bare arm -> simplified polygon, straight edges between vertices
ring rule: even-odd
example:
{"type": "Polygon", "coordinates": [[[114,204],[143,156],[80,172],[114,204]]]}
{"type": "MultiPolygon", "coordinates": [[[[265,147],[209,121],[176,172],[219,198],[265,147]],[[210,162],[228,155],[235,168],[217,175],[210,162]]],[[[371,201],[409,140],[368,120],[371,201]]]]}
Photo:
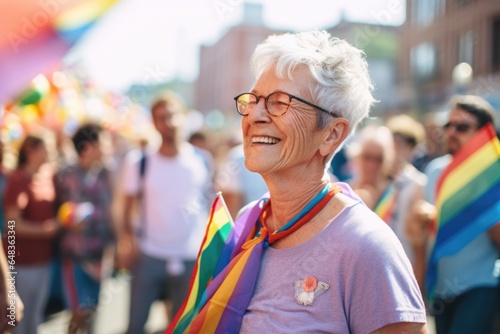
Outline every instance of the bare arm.
{"type": "Polygon", "coordinates": [[[132,225],[132,218],[133,210],[136,200],[136,196],[132,195],[125,195],[124,197],[121,224],[117,224],[117,257],[116,259],[118,268],[125,268],[130,269],[138,255],[138,248],[132,225]]]}
{"type": "Polygon", "coordinates": [[[487,231],[490,237],[495,244],[496,246],[500,248],[500,220],[499,222],[487,231]]]}
{"type": "Polygon", "coordinates": [[[405,231],[408,239],[413,247],[414,257],[413,270],[418,283],[421,289],[423,289],[426,266],[426,255],[427,243],[429,235],[429,225],[433,218],[434,220],[435,211],[434,207],[424,200],[423,186],[417,185],[415,188],[411,201],[410,211],[405,222],[405,231]]]}
{"type": "Polygon", "coordinates": [[[401,322],[399,323],[390,324],[379,329],[371,333],[374,334],[427,334],[426,324],[420,323],[415,323],[401,322]]]}
{"type": "Polygon", "coordinates": [[[132,216],[133,210],[136,200],[136,196],[132,195],[125,195],[124,197],[123,208],[122,224],[118,228],[118,233],[121,234],[133,234],[132,220],[132,216]]]}
{"type": "Polygon", "coordinates": [[[20,209],[14,206],[6,206],[5,209],[5,221],[11,220],[15,221],[15,227],[16,235],[25,237],[42,238],[47,238],[51,237],[55,235],[59,228],[59,223],[54,219],[50,219],[46,220],[40,224],[31,223],[21,218],[20,209]]]}

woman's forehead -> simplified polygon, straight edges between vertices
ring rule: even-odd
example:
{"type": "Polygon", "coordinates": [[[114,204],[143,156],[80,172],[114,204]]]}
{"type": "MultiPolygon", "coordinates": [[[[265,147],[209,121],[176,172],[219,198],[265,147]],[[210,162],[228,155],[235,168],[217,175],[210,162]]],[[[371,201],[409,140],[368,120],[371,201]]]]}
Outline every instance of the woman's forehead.
{"type": "Polygon", "coordinates": [[[311,81],[311,76],[307,69],[303,67],[298,67],[293,70],[290,78],[278,76],[276,72],[275,67],[271,67],[262,73],[253,87],[252,91],[256,93],[266,93],[268,94],[275,91],[283,91],[295,95],[302,95],[309,92],[307,91],[311,81]]]}

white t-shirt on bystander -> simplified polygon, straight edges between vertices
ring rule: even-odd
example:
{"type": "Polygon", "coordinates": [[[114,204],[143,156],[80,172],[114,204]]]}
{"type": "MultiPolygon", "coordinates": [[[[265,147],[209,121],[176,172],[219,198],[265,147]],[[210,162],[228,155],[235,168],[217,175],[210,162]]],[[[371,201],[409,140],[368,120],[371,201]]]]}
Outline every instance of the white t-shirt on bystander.
{"type": "Polygon", "coordinates": [[[210,194],[212,177],[207,157],[201,151],[187,143],[182,146],[178,155],[174,157],[165,157],[156,152],[147,154],[145,174],[141,180],[140,171],[141,152],[137,151],[131,152],[127,157],[123,172],[123,187],[125,194],[136,195],[142,192],[141,204],[138,225],[140,232],[140,243],[141,249],[145,254],[159,259],[192,260],[196,259],[205,230],[210,204],[216,194],[210,194]]]}

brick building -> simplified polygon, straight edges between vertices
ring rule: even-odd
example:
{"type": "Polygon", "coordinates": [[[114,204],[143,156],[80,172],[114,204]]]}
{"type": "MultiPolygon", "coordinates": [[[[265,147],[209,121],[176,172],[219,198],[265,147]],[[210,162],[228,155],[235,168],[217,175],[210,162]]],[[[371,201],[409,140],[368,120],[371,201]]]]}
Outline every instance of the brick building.
{"type": "Polygon", "coordinates": [[[433,109],[444,103],[454,93],[472,93],[484,96],[498,109],[500,104],[500,0],[407,0],[406,8],[407,12],[406,21],[400,31],[398,71],[399,90],[396,95],[400,106],[408,108],[416,105],[420,112],[433,109]],[[464,62],[470,64],[473,74],[470,82],[459,83],[452,75],[455,66],[464,62]]]}
{"type": "Polygon", "coordinates": [[[229,30],[215,45],[201,47],[200,56],[200,72],[195,88],[195,108],[204,113],[214,110],[219,110],[227,114],[235,113],[233,97],[250,89],[253,83],[249,68],[250,57],[257,45],[270,35],[281,32],[262,26],[262,4],[245,4],[243,23],[229,30]]]}

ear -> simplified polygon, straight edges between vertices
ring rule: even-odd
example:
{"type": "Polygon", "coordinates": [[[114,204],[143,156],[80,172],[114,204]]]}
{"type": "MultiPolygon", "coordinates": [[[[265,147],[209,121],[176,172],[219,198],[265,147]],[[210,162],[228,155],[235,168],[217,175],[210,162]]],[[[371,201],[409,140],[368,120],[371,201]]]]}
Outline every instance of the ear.
{"type": "Polygon", "coordinates": [[[349,123],[346,118],[337,118],[325,127],[325,134],[319,148],[319,153],[323,156],[327,156],[332,153],[340,146],[347,136],[349,132],[350,128],[349,123]]]}

